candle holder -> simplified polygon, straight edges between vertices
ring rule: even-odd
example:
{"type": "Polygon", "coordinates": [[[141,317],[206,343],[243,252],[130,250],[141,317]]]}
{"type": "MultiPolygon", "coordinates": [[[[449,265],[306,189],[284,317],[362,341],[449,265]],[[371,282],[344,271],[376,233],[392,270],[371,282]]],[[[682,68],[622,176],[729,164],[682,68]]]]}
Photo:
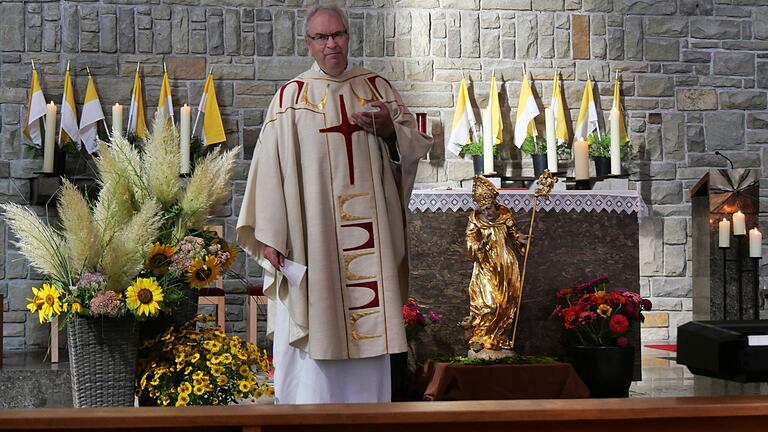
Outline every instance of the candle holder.
{"type": "Polygon", "coordinates": [[[744,234],[734,234],[734,236],[737,240],[736,269],[737,274],[738,298],[738,312],[739,320],[743,320],[743,279],[742,256],[743,242],[746,235],[744,234]]]}
{"type": "Polygon", "coordinates": [[[723,267],[722,276],[722,289],[723,321],[727,321],[727,296],[728,292],[727,287],[727,252],[730,247],[718,246],[722,253],[722,269],[723,267]]]}
{"type": "Polygon", "coordinates": [[[759,263],[762,257],[750,257],[753,265],[753,306],[753,320],[760,320],[760,309],[761,303],[760,298],[759,267],[759,263]]]}

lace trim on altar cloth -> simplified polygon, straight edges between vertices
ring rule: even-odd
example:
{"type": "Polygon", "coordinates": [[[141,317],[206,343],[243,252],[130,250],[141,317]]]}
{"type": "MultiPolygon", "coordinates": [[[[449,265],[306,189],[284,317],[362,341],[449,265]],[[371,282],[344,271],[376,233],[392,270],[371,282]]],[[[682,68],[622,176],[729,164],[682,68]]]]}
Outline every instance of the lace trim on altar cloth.
{"type": "MultiPolygon", "coordinates": [[[[548,199],[540,199],[538,208],[543,211],[570,212],[598,212],[602,211],[631,214],[636,212],[638,220],[648,215],[648,208],[637,191],[552,191],[548,199]]],[[[409,203],[409,209],[414,212],[427,212],[468,211],[474,209],[474,204],[470,190],[462,189],[453,190],[414,190],[409,203]]],[[[532,209],[534,197],[532,191],[511,191],[499,190],[499,202],[514,211],[528,211],[532,209]]]]}

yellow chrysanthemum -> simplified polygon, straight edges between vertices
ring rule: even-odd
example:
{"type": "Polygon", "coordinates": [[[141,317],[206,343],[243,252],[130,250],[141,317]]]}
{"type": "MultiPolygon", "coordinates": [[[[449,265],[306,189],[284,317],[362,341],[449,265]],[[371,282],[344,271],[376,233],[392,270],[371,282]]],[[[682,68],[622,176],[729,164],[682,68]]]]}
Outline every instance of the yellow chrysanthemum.
{"type": "Polygon", "coordinates": [[[184,393],[183,393],[181,394],[180,394],[175,405],[175,406],[179,407],[180,406],[186,406],[189,402],[189,398],[188,394],[184,393]]]}
{"type": "Polygon", "coordinates": [[[192,375],[193,379],[201,379],[204,375],[205,374],[201,371],[197,371],[192,375]]]}
{"type": "Polygon", "coordinates": [[[239,369],[239,373],[244,376],[246,376],[250,374],[251,372],[250,368],[246,365],[242,365],[239,369]]]}
{"type": "Polygon", "coordinates": [[[194,353],[189,359],[190,362],[194,363],[198,361],[200,357],[199,353],[194,353]]]}
{"type": "Polygon", "coordinates": [[[150,270],[154,276],[161,276],[167,273],[172,262],[171,257],[176,253],[176,247],[171,245],[163,245],[158,242],[151,246],[150,250],[148,252],[145,267],[150,270]]]}
{"type": "Polygon", "coordinates": [[[175,362],[178,364],[182,363],[184,361],[185,357],[185,356],[184,352],[178,352],[175,357],[175,362]]]}
{"type": "Polygon", "coordinates": [[[160,310],[161,303],[164,298],[163,292],[160,286],[154,278],[137,278],[135,282],[126,290],[126,302],[128,307],[131,311],[135,311],[138,315],[155,316],[160,310]]]}
{"type": "Polygon", "coordinates": [[[228,381],[228,379],[226,375],[219,375],[217,378],[217,385],[221,386],[225,385],[228,381]]]}
{"type": "Polygon", "coordinates": [[[250,382],[246,381],[239,381],[238,386],[241,392],[245,393],[249,392],[252,387],[252,385],[250,382]]]}
{"type": "Polygon", "coordinates": [[[202,386],[195,386],[193,391],[195,395],[200,396],[204,394],[205,392],[205,388],[202,386]]]}
{"type": "Polygon", "coordinates": [[[220,361],[225,364],[228,364],[232,362],[232,357],[229,353],[225,353],[220,356],[220,361]]]}
{"type": "Polygon", "coordinates": [[[170,398],[167,394],[163,394],[161,397],[160,401],[163,406],[167,406],[170,402],[170,398]]]}
{"type": "Polygon", "coordinates": [[[598,307],[597,312],[598,314],[606,318],[610,316],[612,312],[612,308],[606,304],[602,304],[598,307]]]}
{"type": "Polygon", "coordinates": [[[192,387],[190,383],[186,382],[183,382],[179,385],[178,390],[180,394],[188,394],[192,391],[192,387]]]}
{"type": "Polygon", "coordinates": [[[224,372],[224,368],[221,366],[216,365],[213,367],[211,367],[211,374],[215,377],[217,377],[221,376],[224,372]]]}
{"type": "Polygon", "coordinates": [[[187,278],[191,286],[199,288],[209,286],[218,277],[220,269],[220,265],[217,259],[213,256],[207,255],[205,259],[199,258],[194,259],[187,270],[187,278]]]}

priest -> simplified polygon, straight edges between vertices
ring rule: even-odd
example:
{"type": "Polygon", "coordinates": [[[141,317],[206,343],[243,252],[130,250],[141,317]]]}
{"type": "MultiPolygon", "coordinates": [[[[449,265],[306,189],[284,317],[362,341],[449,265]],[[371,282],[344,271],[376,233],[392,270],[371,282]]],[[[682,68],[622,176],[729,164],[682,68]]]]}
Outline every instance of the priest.
{"type": "Polygon", "coordinates": [[[305,43],[315,62],[311,69],[284,84],[275,95],[267,111],[251,163],[246,190],[237,225],[238,242],[263,269],[265,295],[270,299],[268,332],[273,330],[276,398],[277,403],[325,403],[388,402],[391,396],[389,354],[407,351],[401,308],[407,299],[409,273],[405,217],[419,159],[432,147],[431,138],[418,132],[416,121],[390,83],[378,74],[348,63],[349,27],[345,13],[337,7],[318,6],[306,16],[305,43]]]}

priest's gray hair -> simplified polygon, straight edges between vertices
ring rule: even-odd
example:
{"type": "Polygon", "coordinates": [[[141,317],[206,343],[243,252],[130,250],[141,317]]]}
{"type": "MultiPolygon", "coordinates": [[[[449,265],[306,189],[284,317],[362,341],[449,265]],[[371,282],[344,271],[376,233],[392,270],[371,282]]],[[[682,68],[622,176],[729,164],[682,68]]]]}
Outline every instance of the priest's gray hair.
{"type": "Polygon", "coordinates": [[[333,5],[319,5],[312,8],[307,14],[305,20],[305,37],[309,37],[309,25],[311,20],[318,12],[325,11],[329,12],[334,13],[341,19],[344,25],[346,31],[349,31],[349,25],[347,16],[345,12],[340,7],[333,5]]]}

